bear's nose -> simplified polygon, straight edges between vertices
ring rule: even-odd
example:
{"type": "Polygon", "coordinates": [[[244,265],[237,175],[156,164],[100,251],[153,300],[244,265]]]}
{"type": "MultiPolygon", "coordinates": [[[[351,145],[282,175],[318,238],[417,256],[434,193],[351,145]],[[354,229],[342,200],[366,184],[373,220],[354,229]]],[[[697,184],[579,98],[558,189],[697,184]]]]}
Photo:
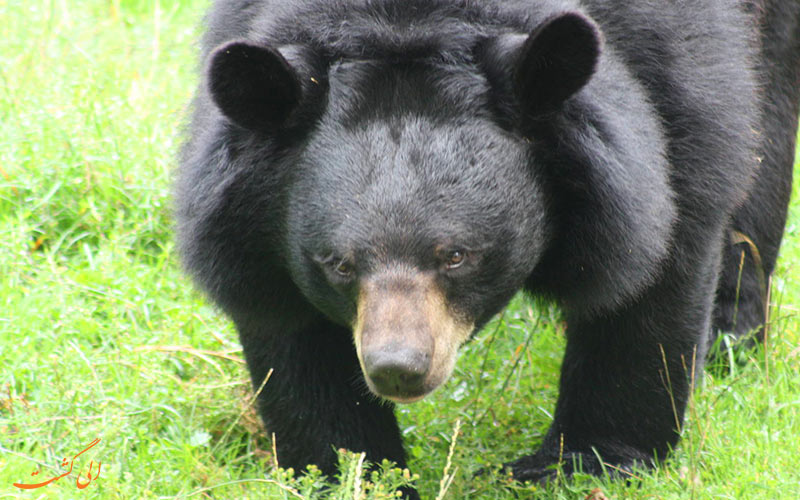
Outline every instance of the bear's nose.
{"type": "Polygon", "coordinates": [[[410,347],[390,343],[379,348],[371,350],[364,355],[364,362],[366,374],[380,395],[389,398],[398,398],[402,399],[413,398],[424,393],[424,382],[431,365],[431,357],[429,353],[410,347]]]}

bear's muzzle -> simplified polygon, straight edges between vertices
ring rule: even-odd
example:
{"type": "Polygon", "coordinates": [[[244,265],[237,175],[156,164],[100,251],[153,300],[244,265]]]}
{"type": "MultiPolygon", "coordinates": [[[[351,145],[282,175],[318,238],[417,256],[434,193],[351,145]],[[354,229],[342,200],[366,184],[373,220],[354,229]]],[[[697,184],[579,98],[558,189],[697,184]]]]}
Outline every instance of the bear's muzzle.
{"type": "Polygon", "coordinates": [[[369,275],[360,284],[356,320],[353,326],[354,339],[360,364],[368,386],[375,395],[400,403],[409,403],[419,400],[434,390],[448,378],[454,366],[459,346],[466,341],[474,328],[473,324],[456,316],[448,306],[444,294],[435,281],[435,273],[424,273],[412,268],[395,267],[369,275]]]}

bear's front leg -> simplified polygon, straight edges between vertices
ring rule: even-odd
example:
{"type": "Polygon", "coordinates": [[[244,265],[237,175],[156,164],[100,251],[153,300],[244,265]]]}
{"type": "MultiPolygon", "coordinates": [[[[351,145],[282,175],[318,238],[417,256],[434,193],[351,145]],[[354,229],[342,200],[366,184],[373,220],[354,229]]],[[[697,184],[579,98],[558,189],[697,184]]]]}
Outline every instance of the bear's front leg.
{"type": "MultiPolygon", "coordinates": [[[[367,461],[379,464],[384,458],[395,462],[400,467],[406,467],[405,455],[392,404],[378,399],[368,391],[357,358],[350,330],[321,319],[297,327],[283,321],[261,319],[236,322],[254,387],[258,388],[272,369],[272,373],[259,396],[259,409],[268,433],[275,433],[278,463],[282,467],[302,471],[310,464],[316,464],[322,472],[332,478],[337,472],[336,449],[343,448],[356,452],[365,452],[367,461]]],[[[415,491],[405,491],[407,498],[418,498],[415,491]]]]}
{"type": "Polygon", "coordinates": [[[711,253],[700,259],[693,269],[678,265],[665,270],[660,281],[631,304],[614,312],[589,316],[567,312],[567,345],[561,372],[560,392],[551,428],[538,452],[506,465],[518,480],[543,481],[555,475],[558,463],[566,475],[578,470],[597,475],[607,473],[623,477],[635,466],[647,466],[664,457],[678,442],[685,408],[695,379],[702,369],[716,277],[715,255],[711,253]]]}

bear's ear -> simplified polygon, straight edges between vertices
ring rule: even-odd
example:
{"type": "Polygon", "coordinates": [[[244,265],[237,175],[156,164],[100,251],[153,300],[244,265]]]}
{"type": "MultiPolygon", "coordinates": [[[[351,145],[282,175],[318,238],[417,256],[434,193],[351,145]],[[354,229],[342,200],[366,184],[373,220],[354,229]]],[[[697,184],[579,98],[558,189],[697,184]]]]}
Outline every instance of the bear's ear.
{"type": "Polygon", "coordinates": [[[581,13],[569,12],[549,18],[537,27],[525,40],[520,48],[513,68],[512,81],[513,89],[526,115],[535,117],[552,111],[587,84],[594,72],[600,55],[602,42],[599,29],[593,21],[581,13]]]}
{"type": "Polygon", "coordinates": [[[253,130],[274,130],[281,126],[300,102],[302,91],[299,78],[295,70],[276,49],[243,41],[233,41],[225,44],[215,49],[211,54],[208,69],[208,83],[211,97],[222,113],[234,123],[242,127],[253,130]]]}

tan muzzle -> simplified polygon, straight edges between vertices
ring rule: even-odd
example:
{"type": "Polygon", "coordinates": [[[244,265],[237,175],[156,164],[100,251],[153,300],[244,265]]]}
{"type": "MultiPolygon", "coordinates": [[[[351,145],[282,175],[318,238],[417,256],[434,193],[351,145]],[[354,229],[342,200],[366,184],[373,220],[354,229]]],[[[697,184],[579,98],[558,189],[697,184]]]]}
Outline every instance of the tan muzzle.
{"type": "Polygon", "coordinates": [[[354,339],[360,364],[370,390],[378,396],[400,403],[407,403],[419,400],[443,383],[452,372],[460,345],[467,340],[474,327],[472,323],[457,317],[448,306],[444,295],[435,282],[433,273],[426,274],[409,268],[378,273],[362,281],[358,298],[356,322],[353,326],[354,339]]]}

